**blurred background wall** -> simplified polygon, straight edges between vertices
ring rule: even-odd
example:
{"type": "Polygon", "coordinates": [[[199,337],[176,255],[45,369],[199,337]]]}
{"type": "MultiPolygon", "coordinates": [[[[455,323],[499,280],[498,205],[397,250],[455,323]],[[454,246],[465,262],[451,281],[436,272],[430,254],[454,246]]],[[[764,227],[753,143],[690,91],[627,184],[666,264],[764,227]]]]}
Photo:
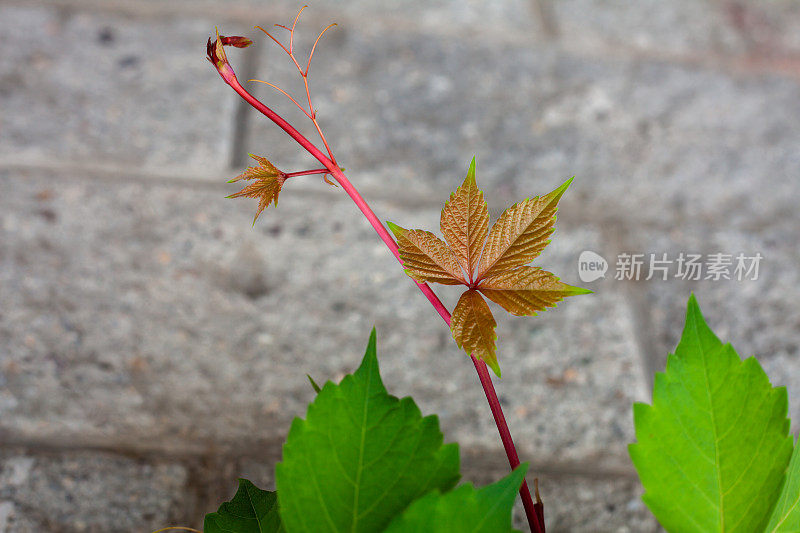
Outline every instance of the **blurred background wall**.
{"type": "MultiPolygon", "coordinates": [[[[268,157],[287,172],[317,166],[290,139],[240,101],[205,60],[205,39],[215,31],[252,36],[256,46],[228,53],[241,79],[259,78],[300,90],[287,58],[252,26],[288,22],[300,6],[290,1],[4,0],[0,2],[0,389],[0,532],[150,531],[167,525],[201,526],[202,516],[234,493],[238,475],[269,489],[284,434],[314,395],[305,377],[338,380],[358,364],[371,326],[377,325],[380,364],[391,393],[414,396],[424,413],[438,413],[448,440],[460,441],[465,478],[483,484],[499,478],[508,468],[474,371],[441,322],[343,192],[312,176],[289,181],[277,209],[270,208],[252,225],[256,201],[224,199],[237,188],[224,182],[246,167],[248,152],[268,157]]],[[[534,319],[497,314],[502,379],[496,384],[521,454],[541,480],[550,531],[656,531],[624,448],[633,438],[631,402],[648,399],[652,378],[678,340],[687,295],[694,290],[711,326],[744,356],[757,355],[776,385],[788,385],[792,416],[800,413],[800,278],[798,271],[800,144],[800,6],[792,0],[458,0],[386,2],[314,0],[299,23],[298,46],[308,48],[319,30],[333,20],[340,24],[323,38],[310,72],[318,115],[335,154],[381,218],[434,230],[444,201],[477,155],[479,180],[495,216],[513,201],[550,191],[570,176],[577,176],[561,204],[554,242],[535,263],[596,294],[571,299],[534,319]],[[582,283],[577,259],[584,250],[598,254],[609,265],[604,278],[582,283]],[[677,262],[681,254],[700,254],[703,280],[683,279],[677,262]],[[758,276],[735,276],[737,255],[760,258],[758,276]],[[640,274],[623,269],[627,257],[642,261],[640,274]],[[709,269],[728,260],[728,280],[709,269]]],[[[299,112],[279,94],[260,84],[252,90],[312,135],[299,112]]],[[[452,308],[459,291],[436,290],[452,308]]]]}

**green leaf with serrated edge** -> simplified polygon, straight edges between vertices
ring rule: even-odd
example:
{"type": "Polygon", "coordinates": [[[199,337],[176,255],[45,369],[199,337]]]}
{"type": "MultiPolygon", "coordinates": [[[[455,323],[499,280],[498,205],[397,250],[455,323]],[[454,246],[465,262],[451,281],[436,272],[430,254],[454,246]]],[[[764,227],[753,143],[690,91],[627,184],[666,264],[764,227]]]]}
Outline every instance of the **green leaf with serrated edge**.
{"type": "Polygon", "coordinates": [[[259,489],[248,480],[240,479],[238,489],[231,501],[223,503],[217,512],[206,514],[204,522],[204,533],[282,533],[286,531],[281,524],[276,493],[259,489]]]}
{"type": "Polygon", "coordinates": [[[459,479],[459,457],[457,444],[443,445],[443,438],[436,416],[422,417],[418,408],[410,398],[398,399],[388,394],[381,380],[376,354],[376,338],[374,328],[363,361],[355,373],[344,378],[339,385],[327,382],[309,407],[305,420],[295,417],[283,449],[283,459],[276,467],[276,481],[283,522],[288,532],[331,532],[335,531],[366,532],[380,531],[415,499],[432,490],[448,491],[459,479]]]}
{"type": "Polygon", "coordinates": [[[779,492],[792,449],[792,438],[788,435],[787,398],[785,388],[773,388],[757,360],[752,357],[742,361],[729,343],[724,346],[705,323],[693,294],[689,299],[684,332],[675,353],[669,356],[665,372],[656,374],[652,405],[638,403],[633,406],[637,443],[629,445],[629,451],[645,490],[643,500],[667,531],[694,532],[755,532],[763,530],[779,492]]]}
{"type": "Polygon", "coordinates": [[[477,490],[470,484],[465,484],[452,491],[442,494],[436,490],[415,501],[400,515],[393,520],[384,533],[448,533],[452,532],[467,533],[498,533],[515,531],[512,527],[512,508],[528,466],[525,462],[502,480],[477,490]]]}
{"type": "Polygon", "coordinates": [[[800,531],[800,446],[795,445],[794,451],[791,458],[788,469],[787,476],[785,480],[779,497],[774,508],[768,525],[765,531],[771,533],[787,533],[800,531]]]}

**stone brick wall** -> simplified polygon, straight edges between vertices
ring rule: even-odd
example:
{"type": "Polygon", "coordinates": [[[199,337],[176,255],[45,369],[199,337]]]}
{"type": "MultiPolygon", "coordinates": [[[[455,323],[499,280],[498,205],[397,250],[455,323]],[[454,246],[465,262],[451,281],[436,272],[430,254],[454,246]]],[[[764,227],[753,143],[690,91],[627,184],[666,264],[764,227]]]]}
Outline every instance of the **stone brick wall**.
{"type": "MultiPolygon", "coordinates": [[[[304,374],[335,380],[356,367],[371,327],[377,325],[382,372],[394,395],[413,395],[425,413],[439,413],[448,440],[460,441],[466,479],[488,483],[507,470],[492,421],[471,366],[449,338],[449,333],[343,193],[310,176],[287,185],[278,210],[269,209],[252,227],[253,202],[223,199],[235,189],[224,183],[245,166],[247,152],[265,155],[289,171],[306,168],[310,160],[286,137],[237,99],[205,61],[204,41],[215,30],[256,36],[256,47],[229,53],[242,78],[257,77],[293,87],[290,65],[250,27],[287,21],[299,7],[288,1],[10,0],[0,1],[0,28],[6,44],[0,58],[0,532],[143,532],[170,525],[201,526],[202,516],[232,494],[239,475],[269,488],[285,431],[313,396],[304,374]]],[[[499,318],[499,356],[505,377],[496,384],[518,446],[541,479],[549,531],[656,531],[624,448],[633,438],[631,402],[648,399],[650,382],[679,337],[687,293],[694,290],[712,327],[746,356],[757,355],[776,385],[788,385],[792,416],[800,411],[800,276],[798,272],[800,219],[800,7],[791,0],[684,0],[627,2],[592,0],[451,0],[394,2],[325,0],[312,3],[302,21],[298,45],[303,46],[330,20],[340,24],[319,47],[310,79],[321,121],[338,159],[381,217],[415,227],[436,228],[442,203],[477,154],[478,178],[495,213],[521,197],[549,191],[571,175],[577,177],[562,203],[554,242],[536,263],[579,285],[577,259],[582,250],[594,250],[612,263],[605,279],[587,285],[597,294],[575,298],[535,319],[499,318]],[[762,253],[758,281],[614,280],[614,260],[621,253],[762,253]]],[[[267,86],[253,89],[298,124],[300,113],[267,86]]],[[[438,290],[451,307],[459,293],[438,290]]]]}

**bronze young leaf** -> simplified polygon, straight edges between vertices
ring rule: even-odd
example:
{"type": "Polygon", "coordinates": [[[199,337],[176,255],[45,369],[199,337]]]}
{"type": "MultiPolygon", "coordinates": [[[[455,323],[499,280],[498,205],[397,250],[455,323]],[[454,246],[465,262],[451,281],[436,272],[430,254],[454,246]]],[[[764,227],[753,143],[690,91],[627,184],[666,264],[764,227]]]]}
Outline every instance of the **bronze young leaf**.
{"type": "Polygon", "coordinates": [[[388,224],[395,235],[402,252],[403,264],[408,275],[419,282],[434,282],[449,285],[466,284],[456,255],[448,248],[447,244],[430,232],[422,230],[407,230],[390,222],[388,224]]]}
{"type": "Polygon", "coordinates": [[[488,232],[489,222],[488,206],[483,197],[483,192],[478,189],[475,177],[475,159],[473,158],[464,182],[456,191],[452,193],[441,212],[440,228],[446,241],[456,254],[459,262],[471,280],[477,267],[485,240],[488,232]]]}
{"type": "Polygon", "coordinates": [[[246,197],[259,199],[259,205],[254,218],[254,224],[258,217],[272,201],[277,208],[278,197],[284,182],[286,178],[286,174],[278,169],[270,162],[266,158],[250,154],[250,157],[257,161],[260,165],[256,166],[248,167],[242,174],[230,180],[229,183],[244,180],[255,180],[238,192],[227,197],[232,198],[246,197]]]}
{"type": "Polygon", "coordinates": [[[464,349],[467,354],[473,354],[485,362],[500,377],[500,370],[496,357],[495,334],[496,322],[486,302],[477,291],[470,289],[463,293],[453,311],[451,319],[451,331],[456,342],[460,348],[464,349]]]}
{"type": "Polygon", "coordinates": [[[459,347],[481,359],[499,376],[500,370],[495,354],[496,322],[482,294],[512,314],[520,316],[532,315],[555,305],[565,297],[593,292],[589,290],[561,283],[558,277],[537,267],[524,266],[538,256],[549,243],[548,238],[554,229],[558,201],[571,183],[571,179],[547,195],[527,199],[508,208],[489,230],[488,208],[482,191],[478,189],[475,176],[475,161],[474,157],[463,184],[452,193],[441,213],[440,228],[446,243],[431,233],[423,230],[408,230],[390,222],[389,226],[398,240],[399,252],[407,274],[418,282],[432,282],[450,285],[462,284],[469,288],[459,300],[452,314],[451,332],[459,347]]]}

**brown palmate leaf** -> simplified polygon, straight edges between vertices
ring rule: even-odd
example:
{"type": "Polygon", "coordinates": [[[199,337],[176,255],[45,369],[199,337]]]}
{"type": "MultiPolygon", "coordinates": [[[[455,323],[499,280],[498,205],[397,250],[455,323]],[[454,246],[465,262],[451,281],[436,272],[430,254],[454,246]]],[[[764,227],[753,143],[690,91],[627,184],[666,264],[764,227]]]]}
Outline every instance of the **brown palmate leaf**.
{"type": "Polygon", "coordinates": [[[477,268],[482,248],[488,232],[489,219],[488,206],[484,199],[483,192],[478,189],[475,176],[475,159],[473,158],[467,175],[461,187],[451,194],[441,213],[440,227],[444,237],[469,279],[473,279],[473,275],[477,268]]]}
{"type": "Polygon", "coordinates": [[[471,354],[485,362],[500,377],[500,371],[495,352],[495,345],[496,335],[495,331],[496,323],[491,311],[485,301],[476,290],[468,290],[462,294],[452,314],[451,321],[451,332],[459,347],[463,349],[467,354],[471,354]]]}
{"type": "Polygon", "coordinates": [[[478,288],[485,296],[502,307],[511,314],[522,316],[530,316],[549,307],[555,307],[556,303],[568,296],[592,293],[590,290],[572,286],[560,282],[558,277],[537,267],[529,267],[523,266],[482,280],[478,288]]]}
{"type": "Polygon", "coordinates": [[[558,202],[572,180],[572,178],[547,195],[527,199],[510,207],[500,216],[491,229],[480,261],[479,278],[489,277],[525,264],[533,260],[551,242],[546,238],[553,232],[558,202]]]}
{"type": "Polygon", "coordinates": [[[252,154],[249,154],[251,158],[258,162],[258,166],[253,167],[249,167],[240,175],[228,181],[229,184],[237,181],[281,176],[284,174],[268,160],[266,158],[252,154]]]}
{"type": "Polygon", "coordinates": [[[397,238],[400,256],[407,275],[420,282],[434,282],[449,285],[465,284],[462,271],[455,256],[443,241],[430,232],[422,230],[407,230],[395,224],[388,222],[390,228],[397,238]]]}
{"type": "Polygon", "coordinates": [[[257,161],[260,165],[253,167],[249,167],[240,175],[230,180],[229,183],[244,180],[257,180],[245,186],[242,190],[227,197],[229,198],[236,198],[240,197],[259,198],[260,200],[258,208],[254,218],[254,224],[258,217],[272,201],[277,208],[278,196],[285,179],[285,174],[278,169],[265,158],[251,154],[251,157],[257,161]]]}

